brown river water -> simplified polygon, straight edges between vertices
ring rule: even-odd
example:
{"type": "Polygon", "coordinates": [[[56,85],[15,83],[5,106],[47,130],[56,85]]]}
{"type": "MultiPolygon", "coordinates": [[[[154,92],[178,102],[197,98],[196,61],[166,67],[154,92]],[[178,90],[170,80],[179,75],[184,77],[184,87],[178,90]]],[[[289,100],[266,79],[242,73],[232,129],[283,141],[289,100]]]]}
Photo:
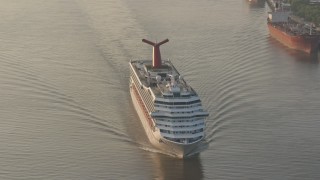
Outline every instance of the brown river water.
{"type": "Polygon", "coordinates": [[[0,179],[40,179],[135,179],[140,180],[161,179],[222,179],[229,180],[270,179],[274,180],[295,179],[313,180],[320,179],[320,76],[319,59],[287,48],[269,36],[266,20],[269,7],[264,3],[250,4],[245,0],[79,0],[0,0],[0,179]],[[206,139],[209,144],[208,148],[196,157],[184,160],[174,158],[155,151],[148,142],[129,95],[129,70],[128,63],[130,59],[151,58],[152,51],[149,46],[142,43],[141,38],[160,41],[168,37],[171,41],[161,47],[163,58],[170,58],[185,79],[198,93],[205,108],[210,114],[206,122],[206,139]]]}

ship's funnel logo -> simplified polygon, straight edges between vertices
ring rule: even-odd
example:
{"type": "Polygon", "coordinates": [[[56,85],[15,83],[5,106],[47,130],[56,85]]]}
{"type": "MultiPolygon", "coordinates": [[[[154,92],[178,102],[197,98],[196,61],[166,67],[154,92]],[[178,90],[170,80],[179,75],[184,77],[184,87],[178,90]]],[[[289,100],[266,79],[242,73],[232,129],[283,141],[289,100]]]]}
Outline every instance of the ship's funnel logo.
{"type": "Polygon", "coordinates": [[[161,67],[161,62],[162,62],[161,58],[160,49],[160,45],[161,45],[169,41],[169,39],[166,39],[158,43],[157,42],[155,43],[145,39],[142,39],[142,42],[144,42],[153,46],[153,68],[157,68],[161,67]]]}

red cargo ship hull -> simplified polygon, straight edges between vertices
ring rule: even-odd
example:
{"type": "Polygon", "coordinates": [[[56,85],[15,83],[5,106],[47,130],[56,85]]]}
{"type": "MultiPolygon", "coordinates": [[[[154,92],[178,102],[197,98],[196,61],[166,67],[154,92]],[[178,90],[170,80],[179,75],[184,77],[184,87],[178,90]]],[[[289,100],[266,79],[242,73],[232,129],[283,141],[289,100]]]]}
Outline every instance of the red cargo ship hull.
{"type": "Polygon", "coordinates": [[[268,27],[269,29],[270,35],[282,43],[290,48],[302,51],[310,54],[314,52],[317,52],[318,48],[319,40],[319,35],[292,35],[287,33],[283,30],[277,25],[271,24],[273,23],[268,23],[268,27]]]}

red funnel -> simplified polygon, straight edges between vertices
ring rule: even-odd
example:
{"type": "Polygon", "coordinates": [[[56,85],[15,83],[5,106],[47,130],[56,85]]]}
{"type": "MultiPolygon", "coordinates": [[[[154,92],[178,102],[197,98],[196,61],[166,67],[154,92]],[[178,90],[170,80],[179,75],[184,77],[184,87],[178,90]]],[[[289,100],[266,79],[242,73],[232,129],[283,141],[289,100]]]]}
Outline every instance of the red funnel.
{"type": "Polygon", "coordinates": [[[170,40],[166,39],[158,43],[155,43],[145,39],[142,39],[142,42],[144,42],[153,46],[153,63],[152,67],[154,68],[158,68],[161,67],[161,60],[160,47],[159,49],[160,45],[161,45],[169,41],[170,40]]]}

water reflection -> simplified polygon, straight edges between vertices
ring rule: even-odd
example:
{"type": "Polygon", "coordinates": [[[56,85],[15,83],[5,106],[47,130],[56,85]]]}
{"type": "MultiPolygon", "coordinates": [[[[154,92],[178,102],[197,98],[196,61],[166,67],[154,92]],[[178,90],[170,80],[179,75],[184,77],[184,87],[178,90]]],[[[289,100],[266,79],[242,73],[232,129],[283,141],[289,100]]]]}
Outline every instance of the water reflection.
{"type": "Polygon", "coordinates": [[[304,53],[299,51],[296,51],[292,50],[294,51],[289,51],[289,55],[293,56],[296,61],[302,63],[314,64],[315,65],[319,64],[319,55],[317,51],[317,53],[309,54],[304,53]]]}
{"type": "Polygon", "coordinates": [[[280,51],[284,52],[294,58],[297,62],[306,63],[318,64],[320,60],[320,56],[319,52],[313,53],[314,54],[309,54],[302,52],[298,50],[291,49],[284,45],[280,42],[269,36],[268,39],[271,49],[274,51],[280,50],[280,51]]]}
{"type": "Polygon", "coordinates": [[[265,2],[267,1],[263,0],[246,0],[248,3],[251,9],[252,8],[264,8],[265,6],[265,2]]]}
{"type": "Polygon", "coordinates": [[[184,159],[179,159],[171,157],[166,155],[155,153],[150,153],[151,159],[153,160],[154,174],[154,179],[161,180],[167,180],[171,179],[180,180],[189,180],[187,179],[193,180],[197,179],[198,180],[203,179],[203,171],[200,158],[199,155],[193,156],[192,158],[184,159]]]}

